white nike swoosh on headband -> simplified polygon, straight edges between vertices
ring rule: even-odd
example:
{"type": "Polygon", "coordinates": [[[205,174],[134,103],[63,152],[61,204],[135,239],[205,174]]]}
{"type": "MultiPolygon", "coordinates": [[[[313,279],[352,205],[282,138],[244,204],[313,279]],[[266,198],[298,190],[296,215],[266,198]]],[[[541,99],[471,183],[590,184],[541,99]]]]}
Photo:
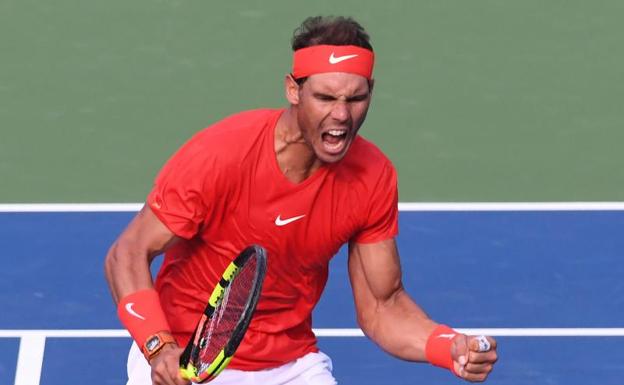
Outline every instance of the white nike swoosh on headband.
{"type": "Polygon", "coordinates": [[[333,51],[329,58],[329,63],[332,64],[336,64],[342,62],[342,61],[354,58],[358,56],[357,54],[347,55],[336,57],[335,57],[333,51]]]}

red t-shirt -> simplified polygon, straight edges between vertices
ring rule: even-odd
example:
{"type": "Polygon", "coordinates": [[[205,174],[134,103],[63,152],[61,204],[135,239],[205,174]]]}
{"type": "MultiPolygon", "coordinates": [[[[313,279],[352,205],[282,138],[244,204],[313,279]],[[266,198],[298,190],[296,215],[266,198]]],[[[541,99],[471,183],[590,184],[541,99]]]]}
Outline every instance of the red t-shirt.
{"type": "Polygon", "coordinates": [[[198,133],[177,152],[163,167],[147,200],[154,213],[173,233],[184,239],[167,251],[155,285],[172,331],[182,346],[186,344],[216,283],[227,265],[246,246],[256,243],[267,249],[268,268],[259,303],[249,328],[229,367],[244,370],[257,370],[278,366],[317,350],[315,337],[312,331],[311,313],[326,285],[329,261],[346,242],[372,243],[394,237],[397,233],[398,201],[396,173],[390,161],[373,144],[358,136],[340,163],[324,165],[303,182],[296,184],[289,181],[279,169],[274,148],[274,133],[276,124],[283,110],[254,110],[231,116],[198,133]]]}

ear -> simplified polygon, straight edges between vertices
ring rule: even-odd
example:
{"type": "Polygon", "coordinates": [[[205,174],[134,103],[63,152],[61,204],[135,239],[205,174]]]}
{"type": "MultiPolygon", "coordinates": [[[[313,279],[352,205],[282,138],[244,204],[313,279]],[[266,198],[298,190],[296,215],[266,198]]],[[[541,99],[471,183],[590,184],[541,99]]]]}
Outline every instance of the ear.
{"type": "Polygon", "coordinates": [[[299,92],[300,88],[291,74],[286,74],[284,82],[285,90],[285,94],[286,98],[291,105],[299,105],[299,92]]]}

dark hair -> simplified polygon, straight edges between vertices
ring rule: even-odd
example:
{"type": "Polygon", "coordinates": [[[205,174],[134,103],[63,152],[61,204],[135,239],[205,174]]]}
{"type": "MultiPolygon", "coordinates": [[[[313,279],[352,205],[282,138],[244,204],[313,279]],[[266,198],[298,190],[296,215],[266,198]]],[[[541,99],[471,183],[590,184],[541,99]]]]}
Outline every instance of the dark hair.
{"type": "Polygon", "coordinates": [[[310,46],[327,44],[328,45],[355,45],[373,51],[368,33],[364,29],[359,23],[350,17],[334,16],[317,16],[307,18],[294,32],[291,44],[293,51],[310,46]]]}

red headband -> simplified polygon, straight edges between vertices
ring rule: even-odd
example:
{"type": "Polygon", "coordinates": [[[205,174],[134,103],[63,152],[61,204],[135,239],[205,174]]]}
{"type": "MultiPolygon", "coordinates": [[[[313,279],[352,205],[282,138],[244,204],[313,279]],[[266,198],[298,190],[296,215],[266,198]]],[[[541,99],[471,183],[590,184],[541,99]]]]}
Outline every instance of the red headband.
{"type": "Polygon", "coordinates": [[[337,45],[316,45],[300,49],[294,52],[292,76],[296,79],[303,78],[314,74],[332,72],[343,72],[357,74],[371,80],[374,63],[374,53],[370,50],[361,47],[349,45],[335,46],[337,45]]]}

